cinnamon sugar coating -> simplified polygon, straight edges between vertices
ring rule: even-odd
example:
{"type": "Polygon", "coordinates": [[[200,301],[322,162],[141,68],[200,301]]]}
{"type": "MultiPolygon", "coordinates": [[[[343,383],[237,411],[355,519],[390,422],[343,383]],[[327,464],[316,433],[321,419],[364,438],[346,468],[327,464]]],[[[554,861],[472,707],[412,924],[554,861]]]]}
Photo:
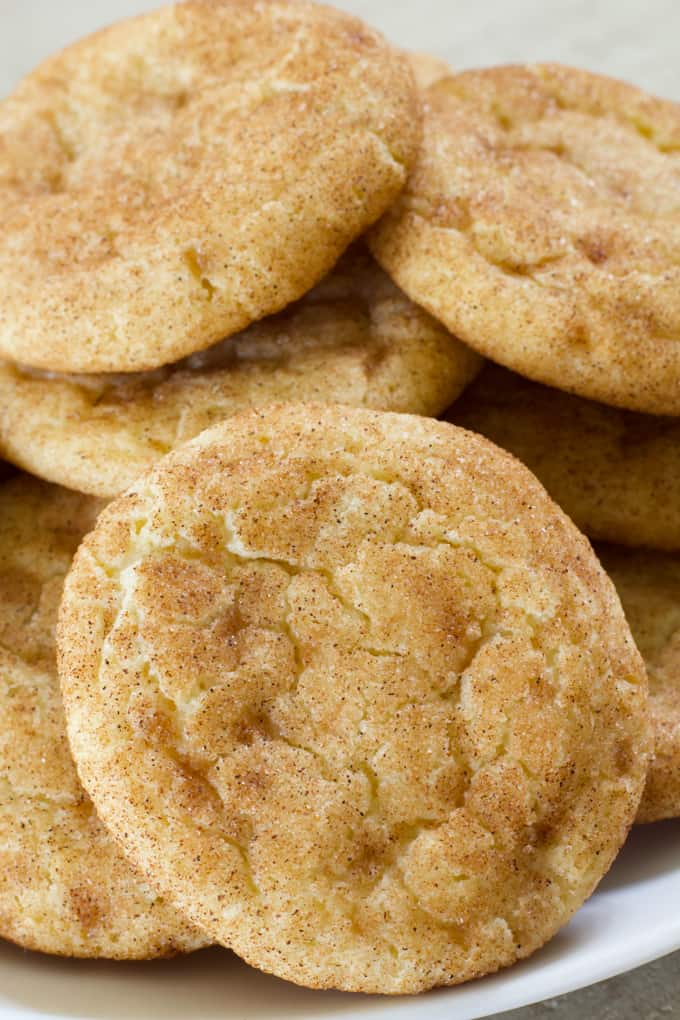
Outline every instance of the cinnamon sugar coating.
{"type": "Polygon", "coordinates": [[[622,82],[560,65],[501,66],[456,74],[435,83],[425,93],[425,140],[405,190],[371,234],[372,251],[406,293],[482,354],[530,378],[605,403],[654,414],[680,415],[680,104],[658,99],[622,82]]]}
{"type": "Polygon", "coordinates": [[[680,816],[680,555],[652,551],[623,549],[615,546],[598,546],[597,553],[616,586],[634,637],[645,661],[649,680],[650,697],[649,702],[654,734],[654,749],[644,794],[637,817],[639,823],[680,816]]]}
{"type": "Polygon", "coordinates": [[[433,420],[333,406],[281,405],[231,418],[173,453],[108,508],[81,547],[67,581],[59,628],[60,668],[72,747],[86,788],[132,858],[193,922],[261,969],[309,986],[408,994],[487,973],[530,954],[564,924],[605,873],[632,823],[644,784],[649,746],[644,669],[612,585],[585,540],[520,462],[478,436],[433,420]]]}
{"type": "Polygon", "coordinates": [[[326,6],[296,0],[190,0],[117,24],[71,46],[44,62],[0,105],[0,353],[9,359],[56,372],[110,372],[154,369],[206,348],[300,297],[328,272],[346,247],[384,212],[403,186],[422,134],[420,104],[407,60],[359,20],[326,6]]]}
{"type": "Polygon", "coordinates": [[[164,454],[214,424],[245,409],[287,399],[332,402],[435,416],[451,403],[480,368],[481,359],[402,293],[363,249],[354,247],[325,279],[296,304],[201,353],[154,372],[119,375],[63,376],[41,373],[0,361],[0,455],[51,481],[100,496],[113,497],[125,489],[164,454]]]}
{"type": "Polygon", "coordinates": [[[671,550],[680,548],[680,419],[647,415],[605,405],[532,382],[488,362],[480,376],[446,415],[451,422],[478,432],[515,455],[534,472],[553,498],[589,537],[627,545],[671,550]]]}
{"type": "Polygon", "coordinates": [[[22,475],[0,486],[0,936],[27,948],[64,956],[146,959],[197,949],[208,941],[173,911],[130,867],[101,823],[79,780],[69,751],[55,662],[55,625],[63,580],[80,539],[94,524],[103,503],[22,475]]]}

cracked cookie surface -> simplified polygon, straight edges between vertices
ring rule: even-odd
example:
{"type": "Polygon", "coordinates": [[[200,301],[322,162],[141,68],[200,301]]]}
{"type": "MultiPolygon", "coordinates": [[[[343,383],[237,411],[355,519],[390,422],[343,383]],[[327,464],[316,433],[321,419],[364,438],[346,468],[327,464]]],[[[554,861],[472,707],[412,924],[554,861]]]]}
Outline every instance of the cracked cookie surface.
{"type": "Polygon", "coordinates": [[[421,107],[407,60],[359,20],[319,4],[272,0],[191,0],[112,26],[73,45],[40,65],[0,106],[0,352],[14,361],[61,373],[150,370],[203,349],[297,299],[327,273],[348,244],[378,218],[400,191],[420,140],[421,107]]]}
{"type": "Polygon", "coordinates": [[[644,670],[614,591],[587,543],[524,466],[482,438],[431,419],[320,405],[280,405],[232,418],[172,453],[109,508],[81,547],[67,581],[59,628],[60,669],[71,741],[86,788],[132,858],[186,915],[249,962],[300,984],[376,992],[412,992],[490,972],[532,952],[569,918],[607,870],[634,816],[644,781],[649,740],[644,670]]]}
{"type": "Polygon", "coordinates": [[[611,407],[540,385],[488,362],[479,377],[446,415],[447,421],[478,432],[515,455],[535,473],[552,497],[590,538],[628,545],[671,550],[680,548],[680,419],[652,416],[611,407]]]}
{"type": "Polygon", "coordinates": [[[93,526],[103,503],[20,475],[0,487],[0,935],[27,948],[60,955],[125,959],[156,957],[199,948],[207,942],[134,873],[97,818],[94,808],[79,782],[69,750],[56,670],[54,630],[63,581],[80,538],[93,526]]]}
{"type": "Polygon", "coordinates": [[[535,380],[606,403],[655,414],[680,414],[680,104],[657,99],[621,82],[559,65],[500,67],[454,75],[431,86],[426,93],[424,144],[404,192],[371,234],[371,246],[378,259],[409,296],[442,320],[453,332],[479,352],[535,380]]]}
{"type": "Polygon", "coordinates": [[[649,704],[654,733],[654,749],[644,793],[637,817],[637,822],[648,822],[680,816],[680,556],[676,554],[626,549],[610,545],[599,545],[596,551],[617,589],[633,635],[645,661],[649,682],[649,704]]]}
{"type": "Polygon", "coordinates": [[[400,291],[364,250],[357,248],[346,254],[332,273],[295,305],[202,353],[167,368],[131,375],[56,376],[0,362],[0,453],[27,470],[74,489],[107,497],[116,496],[168,451],[212,425],[246,408],[283,400],[322,401],[435,416],[454,400],[480,367],[482,360],[400,291]]]}

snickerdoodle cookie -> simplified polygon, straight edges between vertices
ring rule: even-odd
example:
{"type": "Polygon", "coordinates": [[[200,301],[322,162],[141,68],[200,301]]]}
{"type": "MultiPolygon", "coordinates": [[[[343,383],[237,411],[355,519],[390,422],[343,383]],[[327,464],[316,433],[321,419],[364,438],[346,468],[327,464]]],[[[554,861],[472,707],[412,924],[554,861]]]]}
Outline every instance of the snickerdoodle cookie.
{"type": "Polygon", "coordinates": [[[192,921],[262,969],[308,986],[399,993],[456,983],[509,964],[543,944],[588,896],[611,863],[637,810],[646,772],[649,739],[644,669],[611,583],[580,534],[523,465],[479,436],[430,419],[322,405],[275,405],[225,421],[171,454],[106,510],[78,553],[66,584],[59,629],[60,667],[72,747],[88,791],[131,857],[192,921]]]}
{"type": "Polygon", "coordinates": [[[65,956],[125,958],[148,958],[197,948],[205,941],[135,875],[98,820],[93,807],[79,783],[69,751],[56,671],[54,628],[63,579],[82,535],[93,525],[102,503],[21,475],[0,487],[0,935],[25,947],[65,956]]]}
{"type": "Polygon", "coordinates": [[[400,292],[364,250],[355,247],[326,279],[295,305],[200,354],[163,369],[131,375],[49,376],[0,361],[0,455],[39,475],[81,491],[111,497],[122,491],[166,452],[219,421],[249,407],[284,400],[326,401],[434,416],[444,410],[479,369],[482,359],[400,292]]]}
{"type": "Polygon", "coordinates": [[[680,104],[655,98],[627,84],[575,69],[553,65],[499,67],[451,75],[426,91],[425,140],[406,190],[371,235],[374,254],[404,290],[481,353],[533,379],[607,403],[654,414],[680,414],[680,104]]]}
{"type": "Polygon", "coordinates": [[[421,105],[407,59],[360,21],[331,8],[299,0],[190,0],[112,26],[75,44],[38,66],[0,106],[0,352],[10,359],[57,372],[146,371],[201,350],[300,297],[328,271],[347,245],[381,215],[402,187],[421,138],[421,105]]]}
{"type": "Polygon", "coordinates": [[[479,432],[514,454],[535,473],[551,495],[585,533],[592,537],[626,545],[680,550],[680,421],[674,418],[650,416],[607,406],[535,383],[492,364],[487,364],[479,377],[445,416],[454,423],[479,432]]]}
{"type": "Polygon", "coordinates": [[[604,566],[615,584],[634,637],[645,661],[649,680],[650,697],[649,701],[654,734],[654,752],[637,820],[643,823],[680,815],[680,555],[601,545],[596,550],[604,566]]]}

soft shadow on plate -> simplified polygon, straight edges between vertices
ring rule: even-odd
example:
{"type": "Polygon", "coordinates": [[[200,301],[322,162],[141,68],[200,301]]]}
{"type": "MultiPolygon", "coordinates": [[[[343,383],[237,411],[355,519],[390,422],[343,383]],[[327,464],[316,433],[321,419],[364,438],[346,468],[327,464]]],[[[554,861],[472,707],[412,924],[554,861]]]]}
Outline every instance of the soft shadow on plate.
{"type": "Polygon", "coordinates": [[[360,1002],[363,1009],[386,1004],[384,999],[331,992],[313,992],[261,973],[249,967],[228,951],[216,948],[169,960],[135,963],[63,960],[31,953],[0,942],[0,1002],[9,1000],[38,1014],[80,1020],[137,1020],[187,1020],[194,1017],[203,1020],[226,1020],[233,1017],[256,1017],[268,1020],[352,1013],[360,1002]]]}

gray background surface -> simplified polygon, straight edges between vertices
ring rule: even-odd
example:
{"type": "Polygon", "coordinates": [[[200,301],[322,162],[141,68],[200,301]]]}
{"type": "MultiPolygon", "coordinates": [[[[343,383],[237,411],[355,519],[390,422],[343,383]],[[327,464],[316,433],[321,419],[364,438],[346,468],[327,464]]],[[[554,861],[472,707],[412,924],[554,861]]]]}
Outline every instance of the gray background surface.
{"type": "MultiPolygon", "coordinates": [[[[680,100],[680,0],[457,0],[335,0],[336,5],[366,18],[401,45],[437,53],[457,68],[512,61],[557,60],[623,77],[659,94],[680,100]]],[[[0,0],[0,96],[10,89],[19,76],[54,49],[107,22],[158,5],[151,0],[0,0]]],[[[626,975],[540,1005],[501,1014],[505,1020],[680,1020],[680,953],[626,975]]]]}

